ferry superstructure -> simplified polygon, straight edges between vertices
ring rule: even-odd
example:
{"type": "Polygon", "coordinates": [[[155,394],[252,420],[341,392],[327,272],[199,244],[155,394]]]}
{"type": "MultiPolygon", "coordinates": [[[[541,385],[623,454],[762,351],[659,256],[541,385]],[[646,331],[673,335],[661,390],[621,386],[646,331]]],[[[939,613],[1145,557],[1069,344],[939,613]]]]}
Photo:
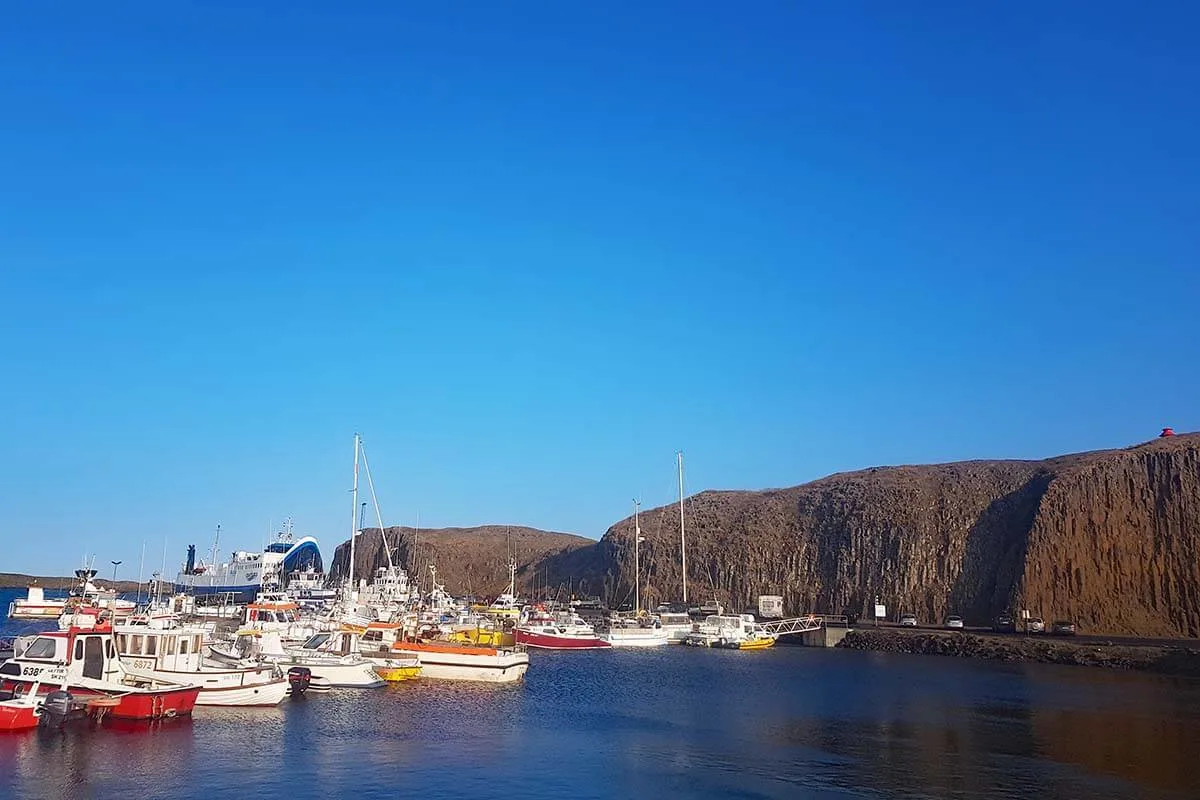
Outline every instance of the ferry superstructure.
{"type": "Polygon", "coordinates": [[[261,552],[235,551],[226,562],[216,563],[216,543],[213,548],[213,564],[196,563],[195,545],[189,545],[186,562],[175,580],[175,591],[197,596],[224,595],[230,602],[247,603],[252,602],[260,590],[286,588],[290,574],[297,573],[310,576],[324,571],[317,539],[308,536],[293,540],[291,533],[282,533],[261,552]]]}

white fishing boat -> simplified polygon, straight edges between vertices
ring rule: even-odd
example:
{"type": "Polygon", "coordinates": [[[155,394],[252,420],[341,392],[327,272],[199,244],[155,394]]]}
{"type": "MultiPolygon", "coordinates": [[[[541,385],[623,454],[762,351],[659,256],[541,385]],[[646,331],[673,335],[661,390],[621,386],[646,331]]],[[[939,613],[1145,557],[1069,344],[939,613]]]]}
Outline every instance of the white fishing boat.
{"type": "Polygon", "coordinates": [[[695,631],[686,637],[684,643],[691,646],[736,649],[763,649],[774,645],[777,638],[776,634],[769,633],[748,614],[740,615],[711,615],[698,625],[695,631]]]}
{"type": "Polygon", "coordinates": [[[116,648],[128,674],[201,686],[196,705],[209,706],[274,706],[284,698],[289,688],[288,680],[277,665],[237,666],[230,665],[216,666],[205,663],[203,655],[205,631],[199,628],[177,628],[173,619],[113,627],[116,648]]]}
{"type": "Polygon", "coordinates": [[[314,679],[326,680],[331,687],[354,688],[377,688],[386,684],[375,671],[373,661],[350,649],[333,649],[333,634],[329,632],[315,634],[298,647],[285,647],[277,632],[254,629],[239,630],[232,642],[213,643],[208,650],[215,661],[226,664],[242,664],[248,660],[277,665],[285,670],[294,667],[308,668],[314,679]]]}
{"type": "Polygon", "coordinates": [[[62,614],[68,598],[47,598],[44,591],[44,587],[34,584],[27,587],[27,594],[25,598],[17,598],[10,602],[8,613],[9,619],[35,620],[56,619],[62,614]]]}
{"type": "Polygon", "coordinates": [[[695,631],[696,624],[687,613],[664,611],[658,614],[659,625],[666,633],[669,644],[682,644],[688,635],[695,631]]]}
{"type": "Polygon", "coordinates": [[[409,631],[406,635],[404,623],[373,622],[359,630],[359,651],[373,658],[384,657],[392,658],[407,657],[416,658],[420,666],[422,679],[432,679],[500,683],[514,682],[522,679],[528,668],[529,657],[522,647],[419,637],[409,631]]]}

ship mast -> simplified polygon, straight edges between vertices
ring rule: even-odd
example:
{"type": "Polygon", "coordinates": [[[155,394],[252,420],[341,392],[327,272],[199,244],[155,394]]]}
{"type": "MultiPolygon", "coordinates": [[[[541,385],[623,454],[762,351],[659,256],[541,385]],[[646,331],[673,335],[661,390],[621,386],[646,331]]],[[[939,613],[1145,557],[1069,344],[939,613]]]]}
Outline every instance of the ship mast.
{"type": "Polygon", "coordinates": [[[642,538],[640,534],[640,502],[634,498],[633,502],[634,506],[635,537],[634,535],[635,547],[635,617],[640,616],[640,542],[642,538]]]}
{"type": "Polygon", "coordinates": [[[683,602],[686,604],[688,598],[687,589],[687,574],[686,543],[684,513],[684,486],[683,455],[682,451],[677,451],[679,498],[679,524],[681,540],[681,557],[683,602]]]}
{"type": "Polygon", "coordinates": [[[355,572],[355,540],[357,536],[358,518],[358,469],[360,445],[359,433],[355,433],[354,440],[354,472],[352,494],[352,504],[350,550],[348,573],[348,579],[351,601],[357,600],[357,592],[354,584],[355,572]]]}

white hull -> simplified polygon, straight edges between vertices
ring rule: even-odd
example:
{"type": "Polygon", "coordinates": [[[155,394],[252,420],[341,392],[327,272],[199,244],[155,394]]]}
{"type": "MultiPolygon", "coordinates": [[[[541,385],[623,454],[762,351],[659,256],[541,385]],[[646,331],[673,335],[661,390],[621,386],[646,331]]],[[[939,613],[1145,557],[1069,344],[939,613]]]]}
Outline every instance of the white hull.
{"type": "Polygon", "coordinates": [[[420,660],[422,678],[432,679],[497,683],[509,683],[521,680],[528,668],[528,655],[524,653],[503,653],[495,655],[453,654],[438,652],[418,652],[413,654],[420,660]]]}
{"type": "Polygon", "coordinates": [[[602,635],[602,638],[609,642],[613,647],[626,648],[640,648],[664,646],[670,642],[666,631],[650,629],[644,630],[621,630],[617,629],[602,635]]]}
{"type": "Polygon", "coordinates": [[[127,673],[159,680],[202,686],[195,704],[203,706],[275,706],[288,694],[290,684],[285,677],[255,681],[253,672],[213,670],[204,670],[196,672],[181,672],[138,669],[127,666],[127,673]]]}
{"type": "Polygon", "coordinates": [[[334,688],[380,688],[386,684],[374,671],[371,663],[336,664],[324,663],[318,661],[310,661],[302,657],[292,659],[284,658],[274,662],[285,670],[294,667],[304,667],[310,670],[312,677],[325,679],[334,688]]]}
{"type": "Polygon", "coordinates": [[[22,600],[14,600],[10,605],[8,615],[11,619],[33,620],[58,619],[65,607],[65,603],[51,603],[31,604],[22,600]]]}

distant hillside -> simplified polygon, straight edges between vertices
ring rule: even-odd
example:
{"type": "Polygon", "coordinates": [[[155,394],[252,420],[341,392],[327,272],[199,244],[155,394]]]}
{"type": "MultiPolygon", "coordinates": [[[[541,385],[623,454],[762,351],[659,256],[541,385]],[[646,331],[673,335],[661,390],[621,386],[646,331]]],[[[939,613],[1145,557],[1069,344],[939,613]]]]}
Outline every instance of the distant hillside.
{"type": "MultiPolygon", "coordinates": [[[[545,531],[519,526],[487,525],[469,528],[415,529],[408,527],[390,527],[386,529],[386,541],[394,562],[403,565],[413,578],[428,586],[429,564],[436,565],[438,578],[452,593],[494,596],[507,588],[509,559],[514,557],[518,564],[517,585],[524,593],[548,585],[554,587],[568,578],[561,570],[548,574],[544,566],[548,557],[563,558],[572,551],[594,545],[596,541],[571,534],[545,531]]],[[[387,565],[387,554],[378,528],[363,530],[355,546],[356,577],[369,579],[376,569],[387,565]]],[[[337,546],[328,572],[332,580],[339,582],[348,574],[349,540],[337,546]]]]}
{"type": "MultiPolygon", "coordinates": [[[[987,624],[1001,611],[1027,609],[1035,616],[1076,619],[1084,631],[1200,637],[1200,435],[1189,434],[1155,440],[1125,449],[1075,454],[1039,461],[976,461],[927,466],[882,467],[835,475],[793,488],[759,491],[706,491],[687,499],[689,599],[694,602],[715,596],[731,608],[744,609],[760,594],[783,594],[788,612],[866,612],[878,596],[890,612],[912,611],[925,621],[940,621],[949,613],[962,613],[970,623],[987,624]]],[[[610,603],[629,599],[633,582],[633,523],[629,517],[613,525],[598,543],[547,558],[542,569],[599,586],[610,603]]],[[[682,581],[677,510],[671,504],[642,513],[642,585],[646,604],[680,598],[682,581]]]]}
{"type": "MultiPolygon", "coordinates": [[[[73,577],[33,576],[16,573],[0,573],[0,588],[18,587],[23,588],[33,584],[39,585],[48,590],[69,589],[77,584],[77,579],[73,577]]],[[[115,585],[119,592],[136,592],[138,588],[138,583],[129,581],[118,581],[115,585]]],[[[99,579],[98,584],[105,588],[112,586],[112,581],[99,579]]]]}

